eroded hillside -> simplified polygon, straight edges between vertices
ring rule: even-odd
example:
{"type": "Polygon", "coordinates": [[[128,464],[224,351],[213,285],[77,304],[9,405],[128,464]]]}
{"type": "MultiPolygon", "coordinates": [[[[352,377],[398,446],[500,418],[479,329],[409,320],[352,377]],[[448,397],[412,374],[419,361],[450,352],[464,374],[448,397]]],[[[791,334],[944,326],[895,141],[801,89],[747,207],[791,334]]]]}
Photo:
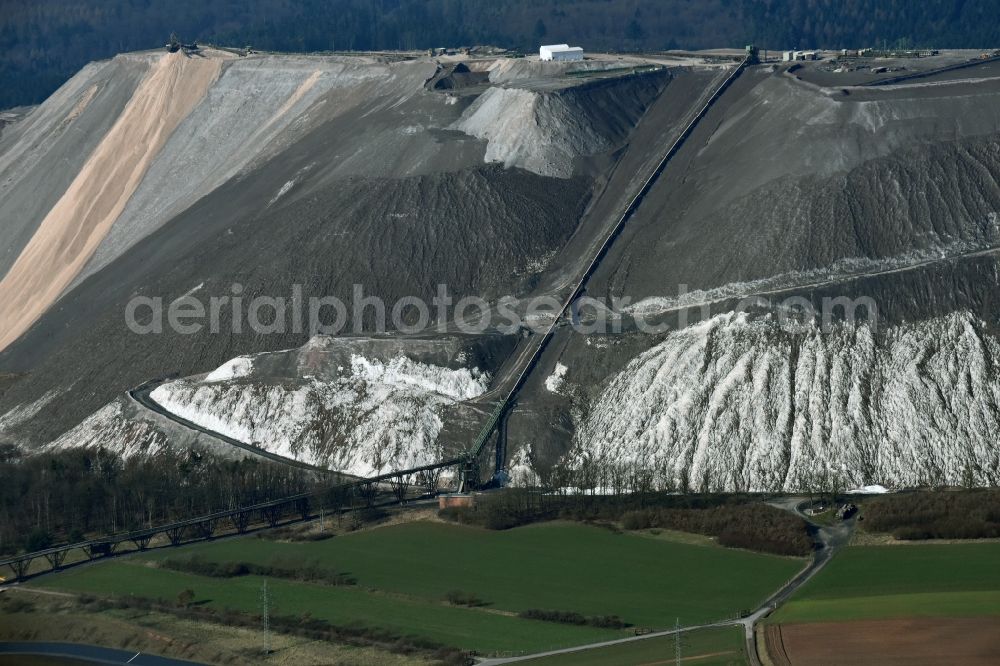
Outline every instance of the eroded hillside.
{"type": "MultiPolygon", "coordinates": [[[[639,63],[631,71],[619,61],[587,64],[594,76],[569,77],[534,66],[509,69],[487,59],[476,67],[501,71],[504,87],[520,95],[505,112],[519,120],[482,137],[462,123],[478,117],[476,107],[496,90],[489,82],[475,89],[438,91],[425,85],[441,68],[433,59],[253,55],[241,58],[208,49],[200,54],[132,53],[86,68],[29,117],[2,136],[6,187],[0,205],[20,213],[7,250],[18,255],[0,283],[5,349],[1,363],[22,377],[4,397],[3,413],[47,400],[43,417],[8,419],[6,438],[37,445],[52,440],[134,386],[156,377],[205,373],[236,356],[299,347],[311,333],[295,325],[260,336],[224,310],[218,333],[179,334],[169,327],[157,335],[134,335],[122,319],[131,297],[156,294],[167,306],[180,298],[283,297],[337,297],[350,304],[356,288],[390,305],[404,296],[430,300],[444,284],[452,298],[523,293],[575,230],[615,153],[627,147],[631,129],[675,77],[669,67],[639,63]],[[550,146],[535,140],[542,135],[561,147],[553,169],[543,163],[550,146]],[[522,146],[509,160],[490,153],[495,143],[522,146]],[[135,158],[136,163],[112,159],[115,169],[91,168],[101,155],[135,158]],[[149,92],[172,112],[141,106],[149,92]],[[30,188],[41,188],[52,201],[31,199],[30,188]],[[87,148],[95,157],[75,161],[70,157],[87,148]],[[109,128],[99,122],[109,113],[118,115],[109,128]],[[86,146],[70,142],[77,135],[89,137],[86,146]],[[35,250],[56,254],[42,261],[35,250]]],[[[383,324],[348,313],[344,332],[377,331],[383,324]]]]}
{"type": "Polygon", "coordinates": [[[550,318],[529,311],[532,296],[562,302],[579,283],[582,295],[616,301],[621,329],[586,335],[573,328],[595,314],[570,309],[527,377],[504,428],[506,462],[523,479],[596,459],[655,469],[665,485],[716,490],[802,490],[826,484],[899,486],[1000,480],[997,316],[992,295],[1000,284],[1000,64],[984,62],[968,72],[868,88],[867,71],[837,80],[831,69],[748,66],[715,98],[735,64],[701,59],[596,57],[578,66],[520,59],[251,56],[206,53],[199,61],[183,55],[129,54],[87,68],[42,106],[0,135],[0,212],[17,221],[1,230],[5,250],[0,299],[6,345],[0,368],[14,378],[0,398],[0,437],[29,446],[111,445],[133,454],[169,445],[227,447],[207,430],[274,454],[362,475],[429,462],[464,451],[491,410],[519,380],[550,318]],[[160,296],[168,304],[191,297],[332,296],[349,303],[359,287],[390,304],[405,296],[430,301],[443,284],[452,297],[481,296],[498,312],[501,297],[511,296],[522,327],[487,329],[455,343],[461,315],[434,316],[417,336],[392,323],[382,332],[371,312],[346,312],[344,335],[314,338],[309,330],[248,331],[224,308],[217,332],[135,334],[122,321],[127,301],[136,296],[160,296]],[[790,330],[781,323],[791,300],[821,308],[826,298],[868,303],[859,321],[842,310],[790,330]],[[125,390],[170,375],[149,396],[165,413],[149,414],[125,390]],[[608,236],[651,173],[653,177],[618,235],[608,236]],[[164,76],[185,95],[149,96],[164,76]]]}

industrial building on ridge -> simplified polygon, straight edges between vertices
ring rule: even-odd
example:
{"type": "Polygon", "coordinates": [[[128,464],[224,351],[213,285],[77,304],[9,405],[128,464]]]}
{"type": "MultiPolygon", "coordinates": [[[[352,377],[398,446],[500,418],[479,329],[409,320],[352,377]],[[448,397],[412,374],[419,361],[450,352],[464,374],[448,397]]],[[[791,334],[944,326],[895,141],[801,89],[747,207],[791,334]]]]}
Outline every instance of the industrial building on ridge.
{"type": "Polygon", "coordinates": [[[791,61],[816,60],[818,55],[818,51],[783,51],[782,60],[786,62],[791,61]]]}
{"type": "Polygon", "coordinates": [[[583,49],[580,47],[570,47],[566,44],[559,44],[557,45],[545,45],[540,47],[539,56],[541,61],[576,61],[583,60],[583,49]]]}

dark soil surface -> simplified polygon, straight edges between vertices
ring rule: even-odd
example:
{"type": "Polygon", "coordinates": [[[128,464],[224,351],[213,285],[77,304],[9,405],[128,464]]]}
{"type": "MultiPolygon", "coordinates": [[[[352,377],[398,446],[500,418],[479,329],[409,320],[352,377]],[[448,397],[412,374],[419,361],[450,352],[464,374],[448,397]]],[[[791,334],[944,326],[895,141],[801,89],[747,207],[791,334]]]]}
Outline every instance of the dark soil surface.
{"type": "Polygon", "coordinates": [[[848,664],[863,666],[904,665],[908,666],[957,664],[983,666],[1000,662],[1000,618],[927,618],[777,625],[768,626],[766,630],[766,648],[776,666],[828,666],[848,664]]]}

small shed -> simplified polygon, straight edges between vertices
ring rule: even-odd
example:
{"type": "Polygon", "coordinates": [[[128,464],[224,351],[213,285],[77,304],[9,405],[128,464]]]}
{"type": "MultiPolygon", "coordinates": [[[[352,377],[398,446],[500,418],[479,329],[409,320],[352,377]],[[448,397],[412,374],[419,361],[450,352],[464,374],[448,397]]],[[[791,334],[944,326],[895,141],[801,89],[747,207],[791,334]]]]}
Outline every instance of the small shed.
{"type": "Polygon", "coordinates": [[[584,53],[582,47],[571,47],[566,44],[560,44],[556,45],[544,45],[539,48],[539,56],[541,61],[576,61],[583,60],[584,53]]]}
{"type": "Polygon", "coordinates": [[[439,509],[454,508],[460,507],[467,508],[474,508],[476,504],[476,497],[474,494],[462,493],[439,494],[439,509]]]}

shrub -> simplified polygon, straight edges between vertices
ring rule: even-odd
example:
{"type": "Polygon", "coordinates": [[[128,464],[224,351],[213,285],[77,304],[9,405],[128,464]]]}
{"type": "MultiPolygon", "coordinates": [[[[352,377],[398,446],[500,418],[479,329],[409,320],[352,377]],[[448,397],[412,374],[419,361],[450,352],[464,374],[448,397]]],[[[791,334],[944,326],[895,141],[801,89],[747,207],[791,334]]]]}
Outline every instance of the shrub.
{"type": "Polygon", "coordinates": [[[537,620],[565,624],[581,626],[590,626],[608,629],[620,629],[633,626],[625,622],[619,616],[601,616],[587,617],[577,612],[534,609],[528,609],[520,612],[518,616],[525,619],[537,620]]]}
{"type": "Polygon", "coordinates": [[[2,597],[4,612],[11,613],[32,613],[35,609],[35,605],[30,601],[19,596],[12,596],[8,594],[2,597]]]}
{"type": "Polygon", "coordinates": [[[489,603],[474,594],[465,592],[458,590],[453,590],[446,593],[445,600],[454,605],[458,605],[470,607],[478,607],[485,606],[489,603]]]}
{"type": "Polygon", "coordinates": [[[178,594],[177,601],[178,606],[184,608],[190,607],[195,598],[195,593],[190,589],[185,589],[178,594]]]}
{"type": "Polygon", "coordinates": [[[439,511],[441,517],[461,523],[478,525],[490,529],[505,529],[533,522],[560,518],[578,521],[620,521],[626,530],[665,528],[720,537],[720,544],[784,555],[807,555],[812,552],[813,542],[806,522],[786,511],[750,500],[747,496],[727,495],[676,495],[665,493],[643,493],[615,496],[599,496],[581,495],[561,497],[518,489],[480,496],[479,504],[476,508],[455,507],[439,511]]]}
{"type": "Polygon", "coordinates": [[[168,558],[163,561],[162,566],[168,569],[210,577],[223,578],[232,578],[249,575],[255,575],[307,582],[315,582],[338,586],[356,585],[357,579],[346,574],[337,573],[314,562],[309,562],[297,565],[291,564],[273,563],[267,566],[249,562],[229,561],[219,563],[206,560],[198,556],[182,559],[168,558]]]}
{"type": "Polygon", "coordinates": [[[646,510],[640,511],[629,511],[622,516],[622,525],[625,530],[640,530],[652,527],[652,523],[650,511],[646,510]]]}
{"type": "Polygon", "coordinates": [[[894,530],[892,533],[894,537],[899,540],[922,540],[932,538],[931,532],[926,529],[918,527],[901,527],[894,530]]]}
{"type": "Polygon", "coordinates": [[[326,531],[328,532],[308,532],[301,535],[298,540],[301,541],[315,542],[327,540],[335,536],[332,532],[326,531]]]}
{"type": "Polygon", "coordinates": [[[597,628],[618,629],[626,628],[632,626],[630,623],[625,623],[619,616],[613,615],[608,616],[597,616],[588,618],[588,624],[597,628]]]}
{"type": "Polygon", "coordinates": [[[717,537],[721,545],[783,555],[807,555],[812,551],[813,545],[806,523],[799,518],[778,508],[758,503],[750,504],[724,505],[705,508],[650,508],[626,512],[622,517],[622,524],[627,529],[665,528],[717,537]]]}
{"type": "Polygon", "coordinates": [[[575,612],[543,610],[537,609],[529,609],[518,613],[520,618],[538,620],[564,624],[583,625],[587,625],[587,618],[581,614],[575,612]]]}
{"type": "Polygon", "coordinates": [[[33,552],[50,548],[53,542],[53,536],[47,531],[40,528],[34,528],[29,534],[25,541],[25,550],[29,552],[33,552]]]}

